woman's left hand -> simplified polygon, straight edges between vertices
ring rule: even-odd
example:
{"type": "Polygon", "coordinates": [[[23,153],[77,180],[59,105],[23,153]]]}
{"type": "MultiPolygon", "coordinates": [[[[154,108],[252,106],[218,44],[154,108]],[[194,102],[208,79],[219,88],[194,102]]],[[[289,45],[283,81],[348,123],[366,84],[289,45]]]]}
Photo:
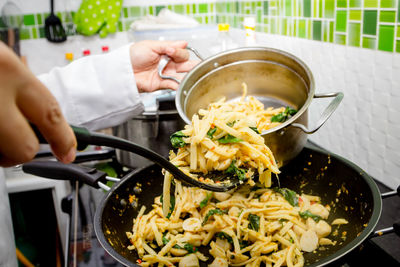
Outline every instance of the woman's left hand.
{"type": "Polygon", "coordinates": [[[163,55],[168,55],[171,59],[162,73],[176,78],[181,81],[185,74],[193,68],[199,61],[189,60],[189,51],[185,49],[187,45],[187,41],[153,41],[149,40],[136,43],[131,46],[130,51],[132,66],[135,76],[136,82],[139,92],[152,92],[161,89],[178,89],[179,84],[173,80],[160,78],[158,74],[158,65],[160,60],[163,55]]]}

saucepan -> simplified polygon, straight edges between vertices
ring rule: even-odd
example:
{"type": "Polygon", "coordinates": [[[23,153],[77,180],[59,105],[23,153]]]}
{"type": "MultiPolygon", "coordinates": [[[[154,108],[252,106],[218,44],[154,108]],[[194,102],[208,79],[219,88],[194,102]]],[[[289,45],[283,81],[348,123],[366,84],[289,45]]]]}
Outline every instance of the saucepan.
{"type": "MultiPolygon", "coordinates": [[[[300,193],[313,194],[321,196],[323,204],[330,204],[332,208],[327,222],[331,222],[338,217],[348,220],[348,224],[340,226],[339,233],[347,232],[345,236],[340,234],[336,236],[332,234],[327,237],[337,242],[335,246],[325,246],[325,250],[319,250],[315,253],[304,253],[306,266],[322,266],[338,260],[361,244],[365,240],[383,233],[395,232],[400,236],[400,222],[396,223],[391,227],[382,231],[374,231],[382,210],[382,197],[400,195],[400,187],[395,191],[381,195],[377,185],[371,177],[356,165],[336,155],[328,153],[317,148],[306,145],[300,153],[286,165],[281,168],[280,185],[300,193]]],[[[96,235],[100,243],[108,253],[125,266],[138,266],[139,259],[136,251],[127,248],[130,244],[125,232],[132,231],[133,221],[143,204],[150,211],[154,198],[162,194],[163,175],[160,168],[156,165],[150,165],[130,172],[112,186],[105,195],[95,213],[94,226],[96,235]],[[129,200],[135,194],[137,201],[132,205],[129,200]]],[[[58,163],[60,162],[39,161],[23,164],[23,171],[45,177],[57,179],[78,179],[92,186],[97,187],[101,186],[100,182],[106,175],[97,170],[84,168],[79,165],[58,163]]],[[[200,247],[202,253],[209,255],[208,248],[200,247]]],[[[333,226],[333,233],[338,226],[333,226]]]]}
{"type": "Polygon", "coordinates": [[[337,108],[343,98],[343,93],[339,92],[319,94],[315,94],[315,85],[312,73],[304,62],[290,53],[276,49],[264,47],[244,47],[222,52],[203,60],[194,48],[190,48],[202,61],[187,74],[181,82],[173,77],[163,75],[162,71],[168,61],[161,62],[159,74],[162,78],[174,80],[180,84],[176,94],[175,104],[180,116],[186,124],[190,124],[192,116],[197,113],[199,109],[206,108],[210,103],[220,100],[223,96],[229,101],[233,101],[242,97],[242,84],[246,83],[248,90],[247,94],[254,96],[263,103],[265,107],[275,107],[288,106],[297,110],[296,114],[280,125],[262,133],[267,146],[271,149],[279,165],[282,166],[286,164],[300,152],[306,143],[307,135],[315,132],[321,127],[337,108]],[[308,127],[308,109],[313,99],[324,98],[334,98],[322,113],[320,118],[312,127],[308,127]]]}

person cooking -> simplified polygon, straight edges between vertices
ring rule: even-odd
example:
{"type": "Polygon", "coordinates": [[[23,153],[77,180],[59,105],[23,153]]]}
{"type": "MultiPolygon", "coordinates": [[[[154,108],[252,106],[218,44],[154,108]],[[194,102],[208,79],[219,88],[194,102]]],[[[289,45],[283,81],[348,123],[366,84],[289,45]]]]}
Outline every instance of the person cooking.
{"type": "MultiPolygon", "coordinates": [[[[118,125],[143,111],[143,105],[140,100],[139,93],[156,91],[162,89],[178,89],[178,84],[171,80],[161,79],[158,74],[157,65],[162,56],[167,54],[171,59],[164,71],[165,74],[180,79],[198,63],[190,60],[186,41],[143,41],[127,45],[107,54],[85,57],[71,63],[65,67],[52,69],[49,73],[36,77],[21,63],[19,59],[5,44],[0,42],[0,166],[7,167],[29,161],[35,156],[39,149],[39,143],[28,121],[36,125],[49,144],[55,157],[64,163],[70,163],[75,159],[76,149],[76,139],[69,124],[86,127],[91,130],[98,130],[118,125]]],[[[0,237],[0,266],[16,266],[15,249],[8,201],[2,169],[0,167],[0,237]]]]}

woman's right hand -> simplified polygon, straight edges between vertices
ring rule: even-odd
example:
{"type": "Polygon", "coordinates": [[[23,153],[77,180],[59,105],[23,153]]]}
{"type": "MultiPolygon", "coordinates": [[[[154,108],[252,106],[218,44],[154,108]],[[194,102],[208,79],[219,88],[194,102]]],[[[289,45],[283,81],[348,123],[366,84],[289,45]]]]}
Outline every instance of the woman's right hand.
{"type": "Polygon", "coordinates": [[[19,59],[4,43],[0,42],[0,166],[7,167],[29,161],[33,158],[39,149],[39,145],[38,140],[28,122],[34,123],[50,145],[54,155],[61,161],[65,163],[70,163],[75,159],[76,147],[76,140],[72,130],[66,121],[56,100],[44,85],[23,65],[19,59]]]}

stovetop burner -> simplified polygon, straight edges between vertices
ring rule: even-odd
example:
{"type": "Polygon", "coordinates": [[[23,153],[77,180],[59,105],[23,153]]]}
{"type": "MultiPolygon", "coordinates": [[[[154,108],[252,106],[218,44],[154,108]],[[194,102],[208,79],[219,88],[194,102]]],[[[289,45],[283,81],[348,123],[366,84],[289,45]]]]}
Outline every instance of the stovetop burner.
{"type": "MultiPolygon", "coordinates": [[[[113,258],[103,249],[98,241],[94,232],[93,223],[94,213],[105,193],[86,185],[82,185],[78,187],[79,202],[72,201],[77,192],[72,192],[68,199],[66,197],[64,206],[70,207],[71,221],[77,223],[75,232],[74,227],[70,227],[69,241],[68,258],[66,258],[66,266],[93,267],[114,267],[124,266],[113,258]]],[[[369,239],[351,252],[328,266],[333,267],[346,266],[350,267],[357,266],[400,266],[400,238],[393,233],[369,239]]],[[[395,197],[383,199],[383,209],[382,214],[376,229],[380,229],[392,226],[393,222],[399,218],[400,210],[400,201],[395,197]]],[[[387,187],[377,181],[376,182],[381,192],[392,191],[387,187]]],[[[116,166],[121,172],[123,168],[116,166]]],[[[316,144],[309,142],[311,146],[316,144]]]]}

